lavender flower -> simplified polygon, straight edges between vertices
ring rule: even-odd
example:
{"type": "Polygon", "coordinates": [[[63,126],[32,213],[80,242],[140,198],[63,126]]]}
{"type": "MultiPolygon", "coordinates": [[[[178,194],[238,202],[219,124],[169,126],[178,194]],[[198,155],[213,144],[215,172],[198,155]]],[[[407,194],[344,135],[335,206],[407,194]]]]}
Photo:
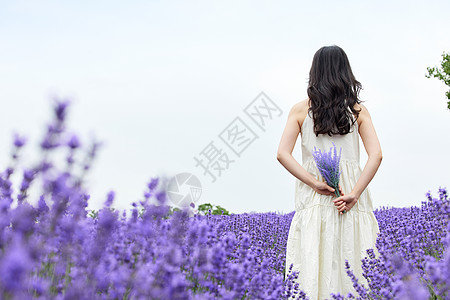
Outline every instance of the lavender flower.
{"type": "Polygon", "coordinates": [[[337,156],[337,152],[335,144],[333,142],[333,146],[328,153],[324,151],[318,150],[314,147],[312,154],[320,173],[325,180],[327,184],[335,189],[335,194],[338,198],[340,196],[339,189],[339,178],[342,171],[339,171],[339,163],[341,156],[342,148],[340,148],[339,156],[337,156]],[[334,146],[334,157],[332,157],[333,148],[334,146]]]}
{"type": "Polygon", "coordinates": [[[78,136],[75,134],[73,134],[67,142],[67,146],[71,148],[71,149],[75,149],[79,147],[80,147],[80,142],[78,136]]]}
{"type": "Polygon", "coordinates": [[[18,135],[20,134],[14,133],[14,146],[18,148],[20,148],[24,146],[27,140],[26,137],[22,136],[18,135]]]}
{"type": "MultiPolygon", "coordinates": [[[[181,211],[169,213],[164,189],[158,189],[164,179],[155,177],[146,185],[145,198],[155,200],[157,205],[150,205],[147,201],[133,202],[129,219],[125,210],[121,214],[113,207],[115,195],[113,191],[109,192],[102,209],[88,216],[86,209],[91,198],[81,181],[69,170],[62,172],[53,151],[43,151],[43,158],[36,167],[24,166],[23,179],[16,188],[10,178],[15,168],[8,167],[0,173],[0,299],[178,299],[196,300],[203,299],[308,299],[308,295],[299,288],[303,277],[302,270],[294,270],[294,265],[286,266],[286,245],[289,229],[294,213],[282,214],[272,212],[223,215],[196,215],[192,217],[181,211]],[[16,190],[22,200],[26,198],[39,199],[35,208],[25,200],[12,207],[16,190]],[[42,193],[34,194],[29,188],[32,181],[41,185],[42,193]]],[[[348,261],[345,267],[355,289],[354,294],[332,294],[330,299],[449,299],[450,283],[450,200],[446,189],[440,187],[436,198],[429,191],[421,207],[383,208],[374,210],[380,229],[375,248],[366,250],[367,256],[361,259],[363,274],[368,286],[359,282],[348,261]]],[[[49,149],[65,146],[72,135],[65,131],[66,103],[58,105],[48,141],[49,149]]],[[[333,158],[331,153],[314,152],[326,176],[339,178],[339,159],[335,149],[333,158]]],[[[94,143],[85,162],[74,160],[73,167],[89,166],[95,155],[98,145],[94,143]]],[[[78,144],[74,138],[69,151],[86,151],[87,145],[78,144]]]]}

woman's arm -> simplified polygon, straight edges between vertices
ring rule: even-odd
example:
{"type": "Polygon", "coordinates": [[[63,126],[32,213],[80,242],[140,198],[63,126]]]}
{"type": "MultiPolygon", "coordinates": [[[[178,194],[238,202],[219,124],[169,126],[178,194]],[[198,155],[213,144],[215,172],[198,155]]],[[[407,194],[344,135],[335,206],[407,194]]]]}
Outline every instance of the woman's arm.
{"type": "Polygon", "coordinates": [[[361,109],[362,109],[359,116],[361,117],[361,122],[359,126],[359,132],[363,142],[365,148],[368,155],[368,159],[362,172],[351,193],[355,195],[357,200],[373,178],[379,167],[381,163],[382,159],[382,152],[380,144],[377,136],[369,113],[366,107],[360,105],[361,109]]]}
{"type": "Polygon", "coordinates": [[[277,153],[277,160],[294,176],[312,188],[318,193],[326,195],[333,195],[334,189],[325,183],[318,180],[311,174],[304,169],[295,159],[292,155],[293,150],[299,134],[301,130],[301,126],[298,121],[300,119],[304,121],[308,108],[306,100],[305,100],[293,106],[289,113],[286,125],[283,133],[281,139],[277,153]]]}
{"type": "Polygon", "coordinates": [[[361,111],[359,117],[361,120],[359,127],[359,133],[361,137],[368,155],[368,159],[362,172],[352,191],[348,194],[333,200],[340,214],[345,209],[347,210],[352,208],[357,201],[364,190],[365,190],[377,171],[382,161],[382,153],[380,144],[378,139],[369,113],[366,107],[360,104],[361,111]]]}

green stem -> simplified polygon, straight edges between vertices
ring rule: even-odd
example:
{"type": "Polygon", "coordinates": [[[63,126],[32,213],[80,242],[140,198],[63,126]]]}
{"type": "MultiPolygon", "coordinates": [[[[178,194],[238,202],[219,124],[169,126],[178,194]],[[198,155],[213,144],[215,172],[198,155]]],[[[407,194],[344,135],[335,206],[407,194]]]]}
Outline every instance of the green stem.
{"type": "Polygon", "coordinates": [[[341,196],[339,191],[339,187],[334,187],[335,191],[335,193],[336,197],[340,197],[341,196]]]}

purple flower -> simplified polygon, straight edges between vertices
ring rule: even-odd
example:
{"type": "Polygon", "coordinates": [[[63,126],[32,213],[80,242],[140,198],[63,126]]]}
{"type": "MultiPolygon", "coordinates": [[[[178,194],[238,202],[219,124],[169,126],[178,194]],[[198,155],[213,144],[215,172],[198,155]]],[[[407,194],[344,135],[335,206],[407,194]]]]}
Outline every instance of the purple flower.
{"type": "Polygon", "coordinates": [[[22,202],[12,212],[11,218],[11,222],[14,230],[19,233],[19,232],[25,234],[33,231],[35,224],[36,211],[35,208],[26,202],[22,202]]]}
{"type": "Polygon", "coordinates": [[[46,136],[43,141],[42,141],[40,145],[42,149],[47,150],[51,149],[56,148],[60,145],[59,142],[55,141],[52,141],[52,136],[46,136]]]}
{"type": "Polygon", "coordinates": [[[32,278],[31,283],[31,287],[33,291],[33,292],[37,294],[37,296],[45,296],[49,297],[49,295],[46,295],[48,288],[49,290],[50,284],[49,280],[36,276],[32,278]]]}
{"type": "Polygon", "coordinates": [[[23,137],[19,136],[16,132],[14,135],[14,145],[18,148],[20,148],[25,145],[26,141],[27,141],[25,137],[23,137]]]}
{"type": "Polygon", "coordinates": [[[155,177],[157,178],[152,178],[150,182],[148,183],[148,187],[150,191],[153,191],[155,189],[159,182],[159,178],[155,177]]]}
{"type": "Polygon", "coordinates": [[[71,149],[75,149],[79,147],[80,146],[80,142],[77,136],[78,135],[73,134],[67,143],[67,147],[68,145],[71,149]]]}
{"type": "Polygon", "coordinates": [[[20,237],[15,237],[12,245],[7,248],[5,253],[2,258],[0,264],[0,277],[2,285],[7,291],[13,292],[17,292],[24,287],[24,283],[27,274],[32,267],[32,262],[28,252],[20,237]]]}
{"type": "Polygon", "coordinates": [[[110,191],[107,196],[107,200],[105,202],[105,206],[109,208],[112,204],[114,200],[115,196],[115,192],[114,191],[110,191]]]}
{"type": "Polygon", "coordinates": [[[342,148],[340,148],[339,156],[337,156],[337,152],[336,147],[333,142],[333,146],[328,153],[319,149],[318,151],[315,146],[313,150],[312,149],[312,154],[320,173],[325,180],[327,184],[335,189],[335,194],[338,198],[340,196],[339,189],[339,178],[342,171],[339,171],[339,163],[341,156],[342,148]],[[334,156],[332,156],[333,149],[334,147],[334,156]]]}
{"type": "Polygon", "coordinates": [[[161,191],[156,194],[156,198],[160,204],[163,204],[167,202],[167,195],[165,191],[161,191]]]}
{"type": "Polygon", "coordinates": [[[38,210],[39,214],[41,214],[45,213],[49,211],[49,208],[46,203],[43,195],[41,195],[38,202],[38,210]]]}
{"type": "Polygon", "coordinates": [[[68,100],[64,100],[56,99],[55,102],[54,111],[55,115],[59,121],[64,121],[67,112],[67,108],[70,103],[70,101],[68,100]]]}
{"type": "Polygon", "coordinates": [[[99,229],[105,231],[103,232],[108,232],[108,233],[116,228],[117,224],[118,215],[117,212],[112,212],[110,208],[103,208],[99,211],[98,220],[99,229]]]}
{"type": "Polygon", "coordinates": [[[148,191],[145,191],[144,194],[145,201],[140,204],[145,205],[142,203],[147,203],[150,197],[155,196],[156,190],[157,185],[158,187],[159,182],[159,178],[157,177],[153,178],[152,178],[148,184],[147,182],[148,191]]]}

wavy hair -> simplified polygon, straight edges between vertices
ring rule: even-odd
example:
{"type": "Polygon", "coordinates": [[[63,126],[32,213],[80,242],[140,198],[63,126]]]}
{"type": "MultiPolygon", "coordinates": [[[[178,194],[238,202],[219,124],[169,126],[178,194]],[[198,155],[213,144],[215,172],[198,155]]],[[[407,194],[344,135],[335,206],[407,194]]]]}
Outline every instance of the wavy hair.
{"type": "Polygon", "coordinates": [[[359,98],[359,93],[362,88],[361,83],[355,79],[346,54],[340,47],[334,45],[322,47],[315,53],[309,75],[309,81],[307,91],[308,96],[310,100],[310,106],[308,113],[311,111],[314,122],[314,131],[317,137],[320,134],[327,134],[330,136],[337,134],[343,135],[349,133],[351,127],[356,121],[361,110],[354,110],[354,104],[363,102],[359,98]],[[356,118],[352,118],[352,113],[356,115],[356,118]]]}

